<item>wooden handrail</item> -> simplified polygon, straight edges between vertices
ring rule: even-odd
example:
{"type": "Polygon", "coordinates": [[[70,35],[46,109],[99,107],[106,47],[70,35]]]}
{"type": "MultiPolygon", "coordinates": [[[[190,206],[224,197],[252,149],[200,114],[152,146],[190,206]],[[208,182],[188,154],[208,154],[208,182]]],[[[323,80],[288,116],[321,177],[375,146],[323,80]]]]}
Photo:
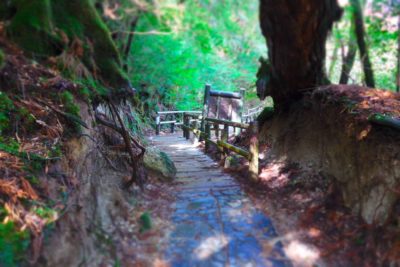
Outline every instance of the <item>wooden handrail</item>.
{"type": "Polygon", "coordinates": [[[159,135],[161,130],[161,126],[164,125],[170,124],[171,133],[174,133],[175,129],[175,126],[180,126],[184,124],[183,121],[179,121],[177,118],[178,115],[190,114],[192,117],[201,115],[202,111],[192,111],[188,110],[186,111],[158,111],[157,114],[155,122],[156,124],[156,135],[159,135]],[[161,116],[169,117],[168,116],[169,114],[173,118],[166,121],[162,121],[161,116]]]}
{"type": "Polygon", "coordinates": [[[210,96],[219,97],[235,99],[242,99],[243,95],[241,93],[233,92],[220,91],[210,90],[210,96]]]}
{"type": "Polygon", "coordinates": [[[216,123],[222,125],[227,125],[233,127],[244,129],[248,129],[249,128],[249,124],[242,123],[238,122],[235,122],[226,120],[211,118],[205,118],[205,121],[216,123]]]}
{"type": "Polygon", "coordinates": [[[250,179],[253,181],[258,181],[259,167],[258,122],[255,121],[248,124],[212,118],[206,118],[199,120],[193,120],[192,117],[200,117],[187,114],[184,114],[183,134],[186,139],[190,139],[190,131],[194,134],[196,143],[200,138],[205,141],[205,150],[208,151],[210,143],[217,146],[221,153],[221,158],[225,159],[227,155],[226,151],[228,150],[240,155],[249,160],[249,169],[250,179]],[[250,133],[250,145],[248,151],[244,149],[228,143],[229,127],[247,129],[250,133]],[[217,140],[215,141],[211,139],[211,132],[213,129],[216,133],[217,140]],[[201,121],[204,126],[204,130],[198,127],[198,122],[201,121]],[[220,125],[224,125],[221,137],[219,135],[220,130],[220,125]],[[194,126],[191,128],[191,122],[194,122],[194,126]],[[216,125],[212,130],[211,125],[216,125]]]}

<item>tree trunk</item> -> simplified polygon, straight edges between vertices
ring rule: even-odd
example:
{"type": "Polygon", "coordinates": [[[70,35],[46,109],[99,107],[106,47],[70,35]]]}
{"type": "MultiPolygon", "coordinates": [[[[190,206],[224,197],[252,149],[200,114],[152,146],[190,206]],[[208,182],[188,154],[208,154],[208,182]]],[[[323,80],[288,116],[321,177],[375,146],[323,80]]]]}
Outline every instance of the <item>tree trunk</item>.
{"type": "Polygon", "coordinates": [[[357,51],[357,40],[355,36],[355,17],[353,14],[352,24],[351,22],[350,31],[350,37],[348,46],[348,50],[346,55],[343,59],[342,66],[341,74],[339,83],[342,84],[347,84],[350,77],[350,74],[354,64],[357,51]]]}
{"type": "Polygon", "coordinates": [[[360,52],[360,56],[362,63],[365,76],[365,82],[368,87],[374,88],[375,86],[373,71],[368,52],[368,49],[365,40],[365,33],[362,8],[360,4],[359,0],[350,0],[353,10],[355,25],[355,29],[358,47],[360,52]]]}
{"type": "Polygon", "coordinates": [[[324,70],[325,54],[325,44],[328,34],[332,27],[334,21],[340,19],[342,11],[336,0],[298,0],[294,1],[290,0],[260,0],[260,21],[263,34],[266,38],[269,51],[270,68],[269,73],[270,78],[268,87],[277,107],[287,104],[300,98],[305,91],[309,91],[314,89],[320,85],[327,83],[326,75],[324,70]]]}
{"type": "Polygon", "coordinates": [[[338,54],[339,47],[340,45],[338,41],[336,41],[335,44],[334,49],[332,55],[331,62],[328,71],[328,76],[329,80],[332,80],[333,73],[337,62],[338,54]]]}
{"type": "Polygon", "coordinates": [[[140,11],[133,19],[131,23],[130,24],[130,28],[129,30],[127,43],[124,49],[124,67],[123,67],[125,72],[128,72],[128,66],[127,61],[131,48],[133,40],[134,34],[134,32],[138,23],[140,16],[140,11]]]}
{"type": "Polygon", "coordinates": [[[400,14],[398,17],[398,43],[397,60],[397,74],[396,87],[396,91],[399,92],[400,92],[400,14]]]}

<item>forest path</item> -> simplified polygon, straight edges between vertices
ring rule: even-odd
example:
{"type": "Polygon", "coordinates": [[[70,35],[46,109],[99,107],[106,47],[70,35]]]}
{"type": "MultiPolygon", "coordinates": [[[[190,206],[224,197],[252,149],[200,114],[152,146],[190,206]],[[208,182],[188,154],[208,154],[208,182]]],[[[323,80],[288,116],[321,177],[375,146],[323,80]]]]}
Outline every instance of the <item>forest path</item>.
{"type": "Polygon", "coordinates": [[[177,169],[176,200],[172,217],[174,228],[168,239],[168,246],[165,256],[171,266],[203,266],[207,267],[218,266],[287,266],[291,265],[285,257],[282,246],[270,220],[265,214],[255,208],[238,183],[233,177],[223,172],[214,161],[189,141],[177,135],[151,137],[153,144],[169,155],[174,162],[177,169]]]}

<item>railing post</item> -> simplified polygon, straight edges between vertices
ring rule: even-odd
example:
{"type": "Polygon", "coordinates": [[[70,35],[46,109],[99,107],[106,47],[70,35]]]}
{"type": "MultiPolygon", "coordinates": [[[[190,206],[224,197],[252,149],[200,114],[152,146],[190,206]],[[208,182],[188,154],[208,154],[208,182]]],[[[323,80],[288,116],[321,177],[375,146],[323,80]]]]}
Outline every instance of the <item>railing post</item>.
{"type": "MultiPolygon", "coordinates": [[[[244,112],[245,96],[245,91],[247,91],[243,88],[241,88],[240,91],[241,99],[239,101],[239,114],[240,122],[244,123],[243,118],[244,112]]],[[[234,132],[237,137],[241,132],[241,129],[236,130],[236,128],[234,132]]]]}
{"type": "Polygon", "coordinates": [[[156,123],[156,135],[159,135],[160,133],[161,126],[160,124],[161,120],[160,122],[160,116],[157,112],[156,123]]]}
{"type": "MultiPolygon", "coordinates": [[[[221,142],[222,141],[227,143],[228,142],[229,134],[229,126],[226,124],[224,124],[224,128],[222,132],[221,138],[221,142]]],[[[225,159],[227,156],[226,149],[222,148],[222,150],[221,159],[225,159]]]]}
{"type": "Polygon", "coordinates": [[[196,130],[198,130],[198,121],[197,119],[193,122],[194,134],[194,144],[196,144],[197,145],[199,141],[199,139],[201,136],[202,135],[198,136],[198,134],[196,130]]]}
{"type": "Polygon", "coordinates": [[[219,140],[220,138],[219,129],[220,131],[219,124],[218,123],[214,123],[215,135],[216,139],[219,140]]]}
{"type": "Polygon", "coordinates": [[[189,115],[185,113],[184,116],[184,122],[183,122],[185,127],[184,128],[183,134],[186,139],[189,139],[190,137],[190,132],[187,127],[190,127],[189,119],[190,121],[189,115]]]}
{"type": "Polygon", "coordinates": [[[171,123],[171,127],[170,125],[171,129],[171,130],[172,135],[175,131],[175,123],[171,123]]]}
{"type": "MultiPolygon", "coordinates": [[[[207,84],[206,83],[204,97],[203,109],[202,114],[201,125],[200,130],[204,132],[205,128],[205,119],[208,115],[209,107],[209,101],[210,97],[211,85],[207,84]]],[[[202,141],[202,139],[200,136],[200,141],[202,141]]]]}
{"type": "Polygon", "coordinates": [[[205,151],[206,153],[209,149],[209,143],[207,139],[210,139],[211,137],[211,128],[210,123],[206,122],[205,125],[205,133],[206,137],[205,144],[205,151]]]}
{"type": "Polygon", "coordinates": [[[254,182],[258,182],[259,178],[259,150],[258,129],[258,121],[254,121],[252,122],[251,122],[249,130],[250,130],[250,144],[249,151],[250,149],[249,169],[250,179],[254,182]]]}
{"type": "MultiPolygon", "coordinates": [[[[170,128],[171,133],[173,134],[175,130],[175,123],[171,123],[170,128]]],[[[171,114],[171,121],[176,121],[176,114],[171,114]]]]}

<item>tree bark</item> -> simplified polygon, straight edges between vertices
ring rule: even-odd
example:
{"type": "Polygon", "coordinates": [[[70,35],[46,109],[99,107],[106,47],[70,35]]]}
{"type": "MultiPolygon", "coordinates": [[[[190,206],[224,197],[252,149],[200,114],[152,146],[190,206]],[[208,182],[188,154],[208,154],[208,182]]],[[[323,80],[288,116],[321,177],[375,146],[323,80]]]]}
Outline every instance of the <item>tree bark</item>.
{"type": "Polygon", "coordinates": [[[341,74],[339,83],[342,84],[347,84],[350,77],[350,74],[354,64],[357,51],[357,40],[355,36],[355,20],[353,17],[352,22],[350,28],[350,37],[348,46],[348,50],[346,55],[343,59],[342,66],[341,74]]]}
{"type": "Polygon", "coordinates": [[[365,32],[363,18],[363,13],[361,5],[359,0],[350,0],[353,10],[355,25],[355,29],[358,47],[359,47],[361,61],[363,66],[365,82],[368,87],[374,88],[375,84],[372,66],[370,60],[367,46],[365,40],[365,32]]]}
{"type": "Polygon", "coordinates": [[[333,72],[335,68],[337,62],[339,46],[341,46],[337,43],[339,42],[335,42],[335,46],[333,51],[330,65],[328,71],[328,76],[329,80],[331,80],[333,75],[333,72]]]}
{"type": "Polygon", "coordinates": [[[305,91],[310,91],[323,84],[328,82],[324,69],[325,55],[325,42],[334,22],[341,18],[342,11],[336,0],[260,0],[260,18],[262,33],[266,38],[269,51],[270,68],[269,73],[270,78],[268,87],[277,107],[284,106],[300,98],[305,91]]]}
{"type": "Polygon", "coordinates": [[[400,14],[398,17],[398,42],[397,59],[397,72],[396,87],[396,91],[399,92],[400,92],[400,14]]]}

